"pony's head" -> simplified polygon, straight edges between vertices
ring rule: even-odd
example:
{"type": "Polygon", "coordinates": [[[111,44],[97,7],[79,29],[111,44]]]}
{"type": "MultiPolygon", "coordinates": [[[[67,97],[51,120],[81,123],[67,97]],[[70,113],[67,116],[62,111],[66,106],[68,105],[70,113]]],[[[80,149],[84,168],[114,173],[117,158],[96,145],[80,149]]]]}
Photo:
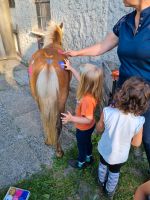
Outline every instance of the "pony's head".
{"type": "Polygon", "coordinates": [[[44,39],[44,47],[50,44],[55,44],[62,45],[62,37],[63,33],[62,29],[63,27],[63,23],[62,23],[59,25],[58,26],[55,22],[51,21],[48,23],[48,25],[47,29],[44,39]]]}

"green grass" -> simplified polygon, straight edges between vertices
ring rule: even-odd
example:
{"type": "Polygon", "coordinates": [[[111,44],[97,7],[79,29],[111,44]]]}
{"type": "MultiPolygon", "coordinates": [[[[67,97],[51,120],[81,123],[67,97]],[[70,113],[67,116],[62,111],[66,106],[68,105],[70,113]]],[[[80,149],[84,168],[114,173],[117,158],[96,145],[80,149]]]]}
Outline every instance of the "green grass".
{"type": "MultiPolygon", "coordinates": [[[[76,146],[67,152],[66,152],[65,156],[61,159],[54,159],[53,168],[48,170],[43,168],[42,172],[33,176],[28,180],[24,180],[16,184],[15,186],[29,190],[31,194],[30,200],[96,200],[101,199],[104,200],[105,198],[101,193],[100,195],[99,188],[97,182],[97,169],[99,160],[99,156],[97,150],[97,141],[98,139],[95,135],[93,138],[95,163],[91,166],[83,170],[78,170],[68,167],[67,161],[71,158],[76,158],[77,152],[76,146]],[[100,199],[99,195],[102,197],[100,199]]],[[[121,174],[118,188],[114,200],[128,200],[133,199],[133,195],[135,190],[139,185],[147,180],[148,176],[146,170],[148,166],[146,161],[139,161],[135,160],[132,152],[132,150],[128,161],[121,169],[121,174]]],[[[8,187],[0,191],[0,199],[3,199],[8,189],[8,187]]]]}

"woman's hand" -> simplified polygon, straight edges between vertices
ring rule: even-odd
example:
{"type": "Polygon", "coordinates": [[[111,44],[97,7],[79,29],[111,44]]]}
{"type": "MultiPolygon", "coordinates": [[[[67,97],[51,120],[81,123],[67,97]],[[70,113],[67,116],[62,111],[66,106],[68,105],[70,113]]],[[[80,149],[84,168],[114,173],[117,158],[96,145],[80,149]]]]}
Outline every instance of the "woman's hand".
{"type": "Polygon", "coordinates": [[[78,51],[70,50],[62,53],[64,54],[64,55],[72,57],[78,56],[78,51]]]}
{"type": "Polygon", "coordinates": [[[61,116],[62,124],[67,124],[67,123],[72,121],[72,117],[73,117],[71,113],[68,111],[66,112],[68,113],[62,113],[60,114],[64,116],[62,118],[61,116]]]}
{"type": "Polygon", "coordinates": [[[69,70],[72,71],[73,67],[71,65],[70,61],[68,59],[64,59],[65,63],[65,70],[69,70]]]}

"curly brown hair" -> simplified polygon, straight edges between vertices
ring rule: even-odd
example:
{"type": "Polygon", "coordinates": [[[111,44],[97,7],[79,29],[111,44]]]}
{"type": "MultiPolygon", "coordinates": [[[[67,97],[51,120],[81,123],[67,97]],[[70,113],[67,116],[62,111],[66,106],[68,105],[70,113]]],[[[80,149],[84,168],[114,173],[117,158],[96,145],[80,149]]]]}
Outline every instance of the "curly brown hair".
{"type": "Polygon", "coordinates": [[[136,77],[132,77],[127,80],[126,80],[119,91],[118,90],[114,96],[115,107],[121,110],[125,113],[132,113],[137,116],[142,114],[149,108],[150,104],[150,85],[143,80],[142,78],[136,77]]]}

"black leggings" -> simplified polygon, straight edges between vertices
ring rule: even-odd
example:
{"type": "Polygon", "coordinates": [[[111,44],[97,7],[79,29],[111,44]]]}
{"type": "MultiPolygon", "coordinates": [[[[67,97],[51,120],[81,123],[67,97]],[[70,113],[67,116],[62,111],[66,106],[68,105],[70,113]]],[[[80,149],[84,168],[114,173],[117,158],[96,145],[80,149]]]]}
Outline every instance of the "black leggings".
{"type": "Polygon", "coordinates": [[[117,164],[111,165],[106,162],[100,154],[100,161],[103,165],[107,165],[110,172],[111,171],[113,173],[119,173],[120,171],[120,169],[124,163],[117,164]]]}
{"type": "Polygon", "coordinates": [[[83,130],[85,131],[77,129],[76,130],[76,135],[78,150],[78,161],[81,162],[85,162],[86,158],[86,156],[88,156],[92,155],[92,147],[91,136],[94,130],[95,126],[95,124],[91,129],[87,130],[83,130]]]}

